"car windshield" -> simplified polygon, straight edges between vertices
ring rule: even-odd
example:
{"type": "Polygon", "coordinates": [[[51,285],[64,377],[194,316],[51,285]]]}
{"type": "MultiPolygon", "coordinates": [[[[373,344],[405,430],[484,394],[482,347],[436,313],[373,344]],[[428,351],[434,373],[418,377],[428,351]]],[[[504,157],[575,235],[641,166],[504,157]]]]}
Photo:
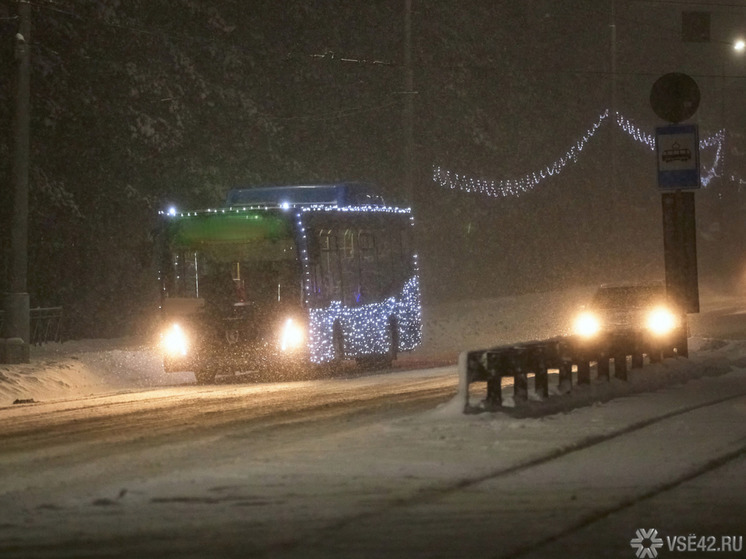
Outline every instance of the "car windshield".
{"type": "Polygon", "coordinates": [[[664,286],[621,286],[619,287],[611,287],[599,289],[595,295],[593,301],[593,305],[598,308],[607,309],[630,309],[646,307],[667,300],[664,286]]]}

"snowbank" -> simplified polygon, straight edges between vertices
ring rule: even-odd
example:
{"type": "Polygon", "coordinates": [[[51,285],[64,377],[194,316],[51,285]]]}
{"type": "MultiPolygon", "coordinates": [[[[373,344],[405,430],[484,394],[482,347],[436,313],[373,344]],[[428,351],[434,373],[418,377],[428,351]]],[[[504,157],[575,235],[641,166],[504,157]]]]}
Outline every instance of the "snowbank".
{"type": "Polygon", "coordinates": [[[38,401],[76,398],[91,395],[194,382],[194,376],[190,373],[167,375],[163,373],[160,359],[154,347],[131,339],[95,340],[74,341],[31,348],[31,360],[30,364],[0,365],[0,406],[10,404],[16,400],[30,400],[38,401]]]}

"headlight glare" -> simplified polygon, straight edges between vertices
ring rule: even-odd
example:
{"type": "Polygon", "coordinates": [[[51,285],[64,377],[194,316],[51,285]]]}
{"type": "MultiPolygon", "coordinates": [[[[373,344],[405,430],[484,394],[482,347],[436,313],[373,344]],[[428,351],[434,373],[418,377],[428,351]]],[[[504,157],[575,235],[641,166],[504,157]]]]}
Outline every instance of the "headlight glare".
{"type": "Polygon", "coordinates": [[[280,347],[282,351],[295,351],[303,345],[305,337],[305,332],[301,325],[289,318],[283,323],[280,339],[280,347]]]}
{"type": "Polygon", "coordinates": [[[669,333],[676,327],[677,323],[675,315],[668,309],[664,307],[659,307],[652,310],[648,315],[647,326],[652,333],[658,335],[664,335],[669,333]]]}
{"type": "Polygon", "coordinates": [[[170,356],[186,356],[188,352],[188,339],[186,334],[177,323],[175,323],[162,334],[161,342],[163,350],[170,356]]]}
{"type": "Polygon", "coordinates": [[[578,335],[585,338],[589,338],[598,334],[601,328],[601,324],[597,316],[589,312],[583,312],[575,320],[573,331],[578,335]]]}

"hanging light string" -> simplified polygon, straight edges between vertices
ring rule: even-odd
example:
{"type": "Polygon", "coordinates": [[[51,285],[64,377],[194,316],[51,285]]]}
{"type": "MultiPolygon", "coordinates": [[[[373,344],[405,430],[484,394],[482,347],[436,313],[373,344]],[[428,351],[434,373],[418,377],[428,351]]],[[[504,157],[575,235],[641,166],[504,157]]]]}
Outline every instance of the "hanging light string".
{"type": "MultiPolygon", "coordinates": [[[[610,110],[606,109],[586,131],[579,140],[575,142],[565,154],[540,170],[526,174],[516,179],[497,180],[478,178],[448,170],[438,165],[433,165],[433,181],[442,187],[469,193],[501,198],[519,196],[532,190],[547,178],[557,175],[570,163],[576,163],[580,154],[588,143],[609,118],[610,110]]],[[[712,166],[708,168],[703,165],[701,176],[702,185],[706,187],[712,179],[719,176],[718,171],[723,165],[723,146],[725,139],[725,130],[720,131],[700,141],[700,149],[716,148],[712,166]]],[[[615,117],[612,121],[631,138],[655,152],[655,136],[645,132],[630,120],[617,111],[615,117]]],[[[730,180],[738,180],[734,176],[730,180]]]]}
{"type": "Polygon", "coordinates": [[[645,133],[630,120],[618,112],[616,114],[616,123],[619,128],[635,140],[648,146],[651,151],[655,151],[655,139],[654,135],[645,133]]]}
{"type": "Polygon", "coordinates": [[[609,116],[608,108],[576,143],[561,157],[543,169],[527,174],[520,178],[497,181],[488,179],[480,179],[458,174],[438,166],[433,167],[433,180],[441,186],[470,193],[476,193],[494,197],[507,197],[518,196],[528,192],[540,184],[547,177],[559,174],[565,166],[572,162],[576,162],[579,154],[609,116]]]}
{"type": "MultiPolygon", "coordinates": [[[[720,129],[718,132],[704,139],[700,140],[700,149],[715,148],[715,153],[712,166],[708,168],[702,165],[701,176],[700,180],[703,187],[707,187],[713,178],[718,178],[722,175],[718,173],[718,169],[724,170],[724,146],[726,135],[725,129],[720,129]]],[[[738,180],[732,175],[731,180],[733,181],[738,180]]]]}

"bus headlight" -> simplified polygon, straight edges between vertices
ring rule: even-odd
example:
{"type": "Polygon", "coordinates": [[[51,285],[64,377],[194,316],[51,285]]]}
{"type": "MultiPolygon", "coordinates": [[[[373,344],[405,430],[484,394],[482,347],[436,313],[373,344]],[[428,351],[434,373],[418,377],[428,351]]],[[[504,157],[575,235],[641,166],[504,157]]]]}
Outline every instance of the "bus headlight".
{"type": "Polygon", "coordinates": [[[161,335],[161,345],[164,352],[168,355],[173,357],[186,356],[189,348],[189,341],[186,334],[176,322],[161,335]]]}
{"type": "Polygon", "coordinates": [[[676,328],[677,324],[676,316],[668,309],[664,307],[657,307],[648,314],[646,327],[654,334],[661,336],[669,333],[676,328]]]}
{"type": "Polygon", "coordinates": [[[600,320],[598,318],[595,314],[588,312],[582,312],[576,319],[574,323],[573,330],[575,334],[585,338],[591,338],[597,335],[601,328],[600,320]]]}
{"type": "Polygon", "coordinates": [[[305,332],[302,326],[289,317],[282,326],[280,337],[280,349],[285,352],[294,351],[302,347],[305,339],[305,332]]]}

